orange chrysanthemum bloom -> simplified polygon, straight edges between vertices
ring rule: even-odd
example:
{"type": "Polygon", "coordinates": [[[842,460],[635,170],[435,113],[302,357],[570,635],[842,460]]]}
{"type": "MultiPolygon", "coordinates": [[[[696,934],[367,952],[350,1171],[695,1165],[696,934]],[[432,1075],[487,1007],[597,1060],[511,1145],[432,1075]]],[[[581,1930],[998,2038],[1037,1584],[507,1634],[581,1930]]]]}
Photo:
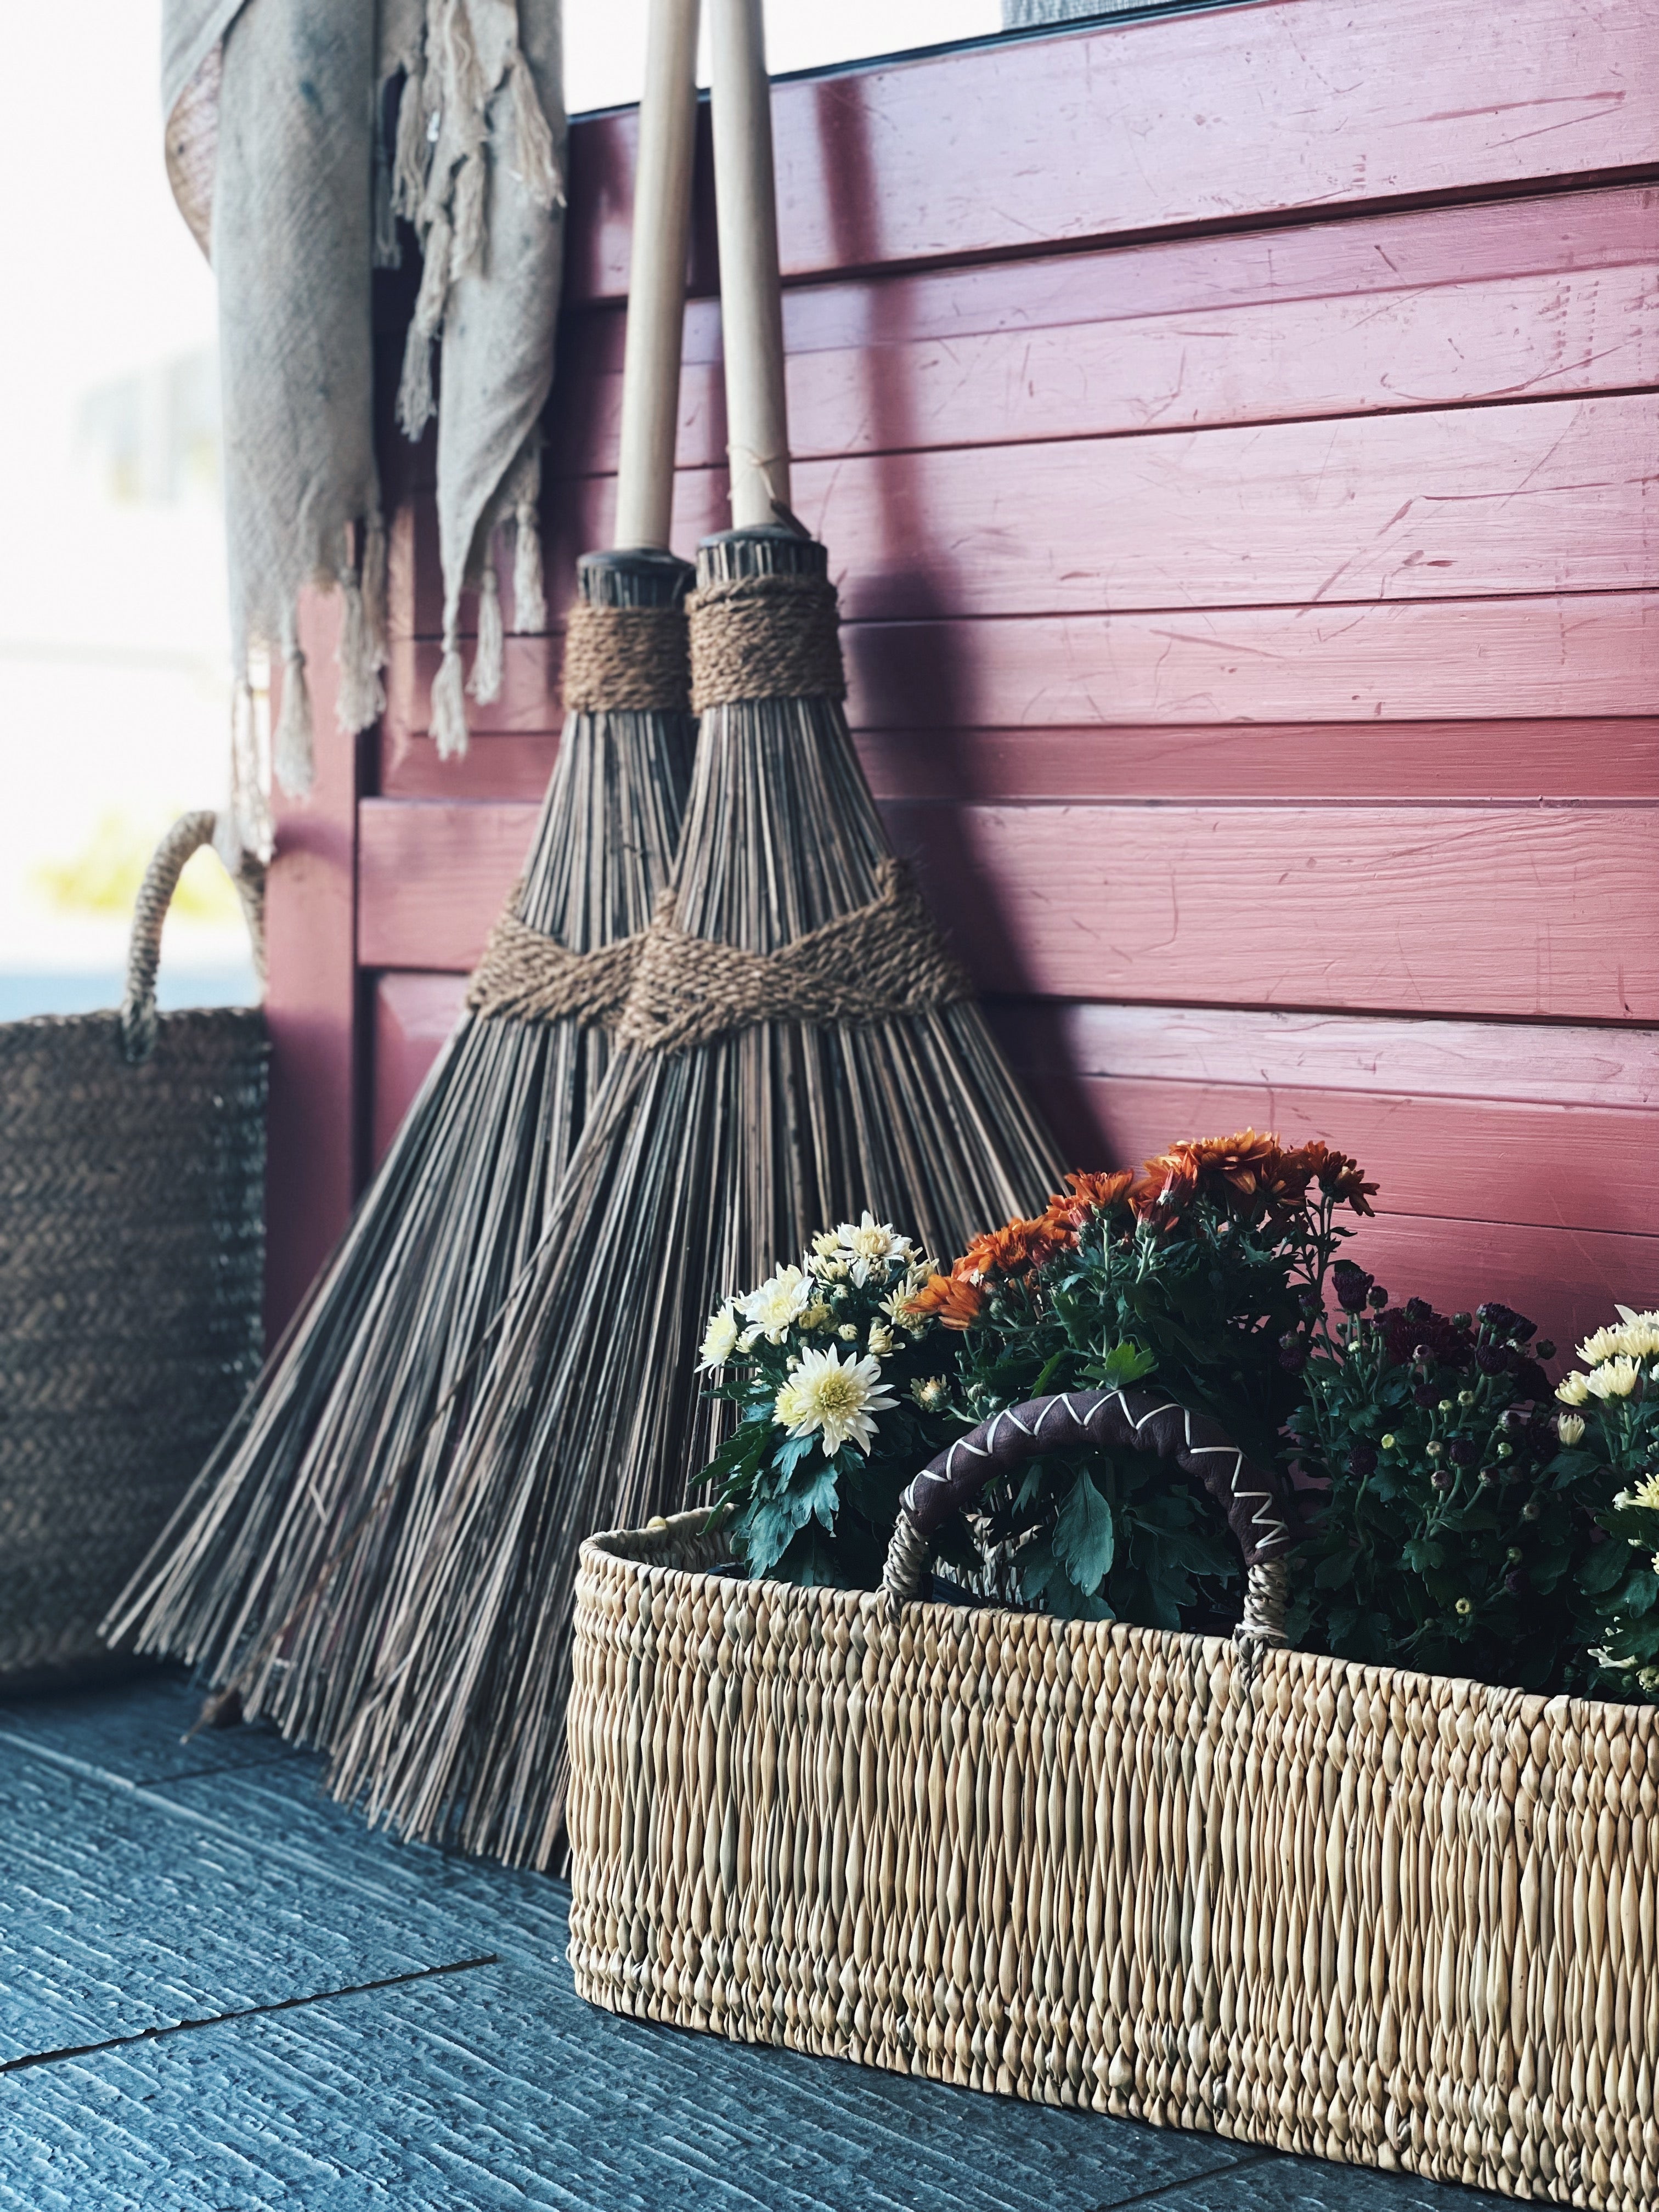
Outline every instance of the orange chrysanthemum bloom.
{"type": "Polygon", "coordinates": [[[1238,1196],[1252,1197],[1269,1182],[1284,1153],[1276,1135],[1257,1133],[1251,1127],[1226,1137],[1202,1139],[1170,1149],[1191,1153],[1200,1182],[1219,1180],[1238,1196]]]}
{"type": "Polygon", "coordinates": [[[1309,1181],[1317,1181],[1322,1191],[1340,1201],[1346,1201],[1360,1215],[1370,1216],[1374,1212],[1368,1200],[1376,1193],[1377,1184],[1364,1180],[1363,1171],[1354,1158],[1315,1140],[1300,1148],[1298,1157],[1306,1165],[1309,1181]]]}
{"type": "Polygon", "coordinates": [[[1134,1211],[1144,1219],[1156,1218],[1164,1226],[1172,1223],[1199,1189],[1199,1170],[1193,1146],[1181,1143],[1147,1160],[1130,1194],[1134,1211]]]}
{"type": "Polygon", "coordinates": [[[977,1283],[954,1273],[933,1276],[908,1304],[906,1310],[919,1316],[936,1315],[945,1328],[964,1330],[972,1325],[986,1303],[985,1294],[977,1283]]]}
{"type": "Polygon", "coordinates": [[[1126,1170],[1104,1172],[1072,1172],[1065,1177],[1070,1192],[1052,1197],[1042,1218],[1054,1233],[1073,1241],[1076,1232],[1093,1213],[1109,1212],[1130,1192],[1134,1181],[1133,1171],[1126,1170]]]}

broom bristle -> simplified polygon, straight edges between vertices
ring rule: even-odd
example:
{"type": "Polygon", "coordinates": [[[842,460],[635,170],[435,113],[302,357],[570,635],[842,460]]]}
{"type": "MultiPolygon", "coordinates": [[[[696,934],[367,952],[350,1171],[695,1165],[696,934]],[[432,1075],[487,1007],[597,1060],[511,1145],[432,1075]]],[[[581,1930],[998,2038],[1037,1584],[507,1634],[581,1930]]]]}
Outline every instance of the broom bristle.
{"type": "MultiPolygon", "coordinates": [[[[465,1013],[431,1072],[334,1257],[212,1460],[112,1614],[107,1632],[202,1665],[215,1683],[236,1677],[250,1716],[264,1713],[295,1738],[325,1745],[365,1690],[384,1622],[441,1499],[453,1446],[502,1304],[544,1232],[549,1208],[611,1051],[605,1031],[570,1019],[530,1023],[465,1013]]],[[[642,929],[672,864],[689,782],[694,727],[689,713],[638,710],[571,715],[537,831],[518,908],[521,919],[576,951],[594,950],[642,929]]],[[[682,599],[690,572],[670,555],[592,556],[580,565],[583,594],[599,605],[662,606],[682,599]]]]}
{"type": "MultiPolygon", "coordinates": [[[[487,1382],[472,1404],[446,1504],[388,1633],[376,1688],[341,1740],[331,1785],[404,1830],[519,1863],[550,1865],[559,1854],[576,1551],[584,1537],[674,1504],[711,1441],[709,1408],[699,1404],[690,1350],[714,1303],[800,1252],[811,1231],[869,1206],[943,1255],[956,1252],[975,1230],[1036,1206],[1054,1186],[1060,1162],[1008,1072],[976,1006],[958,1002],[917,1017],[828,1028],[773,1021],[672,1054],[625,1049],[613,1058],[559,1201],[557,1222],[512,1302],[487,1382]]],[[[823,700],[760,700],[705,712],[678,863],[677,923],[690,933],[767,953],[873,900],[888,846],[839,707],[823,700]]],[[[702,549],[704,582],[746,574],[824,574],[823,548],[780,530],[731,533],[702,549]]]]}

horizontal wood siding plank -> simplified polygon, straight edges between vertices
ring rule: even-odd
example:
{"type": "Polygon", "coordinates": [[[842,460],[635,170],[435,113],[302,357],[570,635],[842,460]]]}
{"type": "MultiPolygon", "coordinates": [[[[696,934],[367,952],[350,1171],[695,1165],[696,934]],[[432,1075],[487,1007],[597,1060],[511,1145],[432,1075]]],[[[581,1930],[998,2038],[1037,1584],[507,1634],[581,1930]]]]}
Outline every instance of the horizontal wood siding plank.
{"type": "MultiPolygon", "coordinates": [[[[884,296],[924,280],[888,279],[848,298],[848,343],[793,354],[786,365],[792,449],[798,461],[877,452],[1105,436],[1632,389],[1659,379],[1659,296],[1646,270],[1620,267],[1317,300],[1302,298],[1048,327],[872,337],[870,323],[899,319],[899,303],[884,296]]],[[[560,475],[582,476],[615,469],[621,368],[580,344],[564,372],[549,461],[560,475]]],[[[719,360],[686,364],[681,380],[678,461],[682,468],[723,465],[726,421],[719,360]]],[[[1133,271],[1115,268],[1116,282],[1133,286],[1133,271]]],[[[975,270],[957,277],[971,296],[975,270]]],[[[1079,256],[1087,264],[1133,257],[1079,256]]]]}
{"type": "MultiPolygon", "coordinates": [[[[936,908],[983,990],[1023,995],[1659,1022],[1659,816],[1621,808],[963,807],[909,805],[889,811],[896,842],[920,863],[936,908]]],[[[380,801],[362,808],[359,957],[371,968],[458,969],[471,965],[531,836],[534,810],[525,805],[380,801]]]]}
{"type": "MultiPolygon", "coordinates": [[[[1350,0],[1273,0],[1267,4],[1101,27],[778,85],[774,93],[781,252],[786,275],[1030,251],[1036,246],[1393,199],[1489,191],[1540,179],[1639,167],[1659,158],[1659,60],[1630,5],[1602,0],[1565,12],[1552,0],[1512,0],[1498,36],[1489,18],[1433,0],[1398,0],[1385,9],[1355,7],[1350,0]]],[[[592,118],[572,134],[572,199],[585,218],[571,226],[566,295],[573,302],[626,293],[637,121],[632,112],[592,118]]]]}
{"type": "Polygon", "coordinates": [[[1651,1022],[1659,1019],[1659,814],[1620,808],[958,807],[914,805],[890,809],[894,839],[921,864],[936,907],[983,989],[1040,995],[1651,1022]]]}
{"type": "Polygon", "coordinates": [[[1659,693],[1659,596],[1626,592],[1575,599],[1406,602],[1378,606],[851,624],[844,630],[853,724],[863,729],[1051,726],[1153,724],[1582,718],[1649,714],[1659,693]]]}
{"type": "MultiPolygon", "coordinates": [[[[1287,1091],[1355,1091],[1447,1099],[1559,1104],[1647,1115],[1659,1111],[1659,1029],[1631,1025],[1590,1026],[1293,1012],[1261,1009],[1001,1000],[992,1003],[992,1018],[1012,1059],[1045,1079],[1049,1074],[1287,1091]]],[[[1659,1211],[1659,1183],[1650,1199],[1659,1211]]]]}
{"type": "MultiPolygon", "coordinates": [[[[860,734],[858,747],[873,792],[879,799],[975,800],[984,803],[1095,799],[1192,800],[1213,793],[1224,803],[1275,799],[1305,801],[1659,800],[1659,720],[1418,724],[1306,725],[1073,730],[878,732],[860,734]]],[[[467,757],[442,762],[427,738],[382,748],[381,792],[387,796],[534,800],[544,791],[557,750],[556,737],[545,733],[477,736],[467,757]]]]}
{"type": "Polygon", "coordinates": [[[880,799],[973,800],[988,803],[1105,799],[1241,803],[1255,799],[1292,799],[1311,804],[1358,801],[1659,800],[1659,720],[1437,722],[1433,723],[1303,724],[1082,730],[877,732],[861,734],[859,747],[872,789],[880,799]]]}
{"type": "Polygon", "coordinates": [[[795,471],[792,497],[805,522],[848,562],[841,603],[849,621],[1320,604],[1641,588],[1659,572],[1659,410],[1644,396],[960,451],[898,453],[811,464],[795,471]]]}
{"type": "MultiPolygon", "coordinates": [[[[1410,602],[1352,607],[848,624],[842,634],[849,679],[849,718],[860,730],[1060,729],[1295,722],[1339,723],[1643,717],[1659,693],[1659,595],[1632,592],[1533,599],[1410,602]]],[[[502,696],[489,707],[468,702],[472,728],[483,733],[556,732],[562,714],[557,679],[562,641],[553,635],[507,638],[502,696]]],[[[430,690],[440,657],[434,641],[403,639],[391,644],[383,732],[392,755],[429,731],[430,690]]]]}

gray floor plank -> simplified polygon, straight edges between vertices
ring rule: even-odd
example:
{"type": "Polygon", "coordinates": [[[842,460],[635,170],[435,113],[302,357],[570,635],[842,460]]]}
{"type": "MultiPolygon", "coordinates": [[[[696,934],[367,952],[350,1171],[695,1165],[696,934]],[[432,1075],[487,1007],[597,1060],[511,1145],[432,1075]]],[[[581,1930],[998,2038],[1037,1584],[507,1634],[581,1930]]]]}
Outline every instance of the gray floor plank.
{"type": "Polygon", "coordinates": [[[552,1977],[507,1964],[370,1996],[342,1999],[13,2075],[0,2094],[0,2201],[6,2212],[179,2211],[303,2203],[308,2212],[348,2212],[390,2203],[433,2212],[512,2203],[584,2212],[1079,2212],[1121,2203],[1233,2161],[1226,2144],[956,2093],[933,2084],[639,2026],[591,2012],[552,1977]]]}
{"type": "Polygon", "coordinates": [[[144,1784],[301,1757],[270,1728],[257,1726],[204,1730],[185,1741],[201,1709],[202,1693],[178,1673],[157,1671],[116,1686],[88,1691],[58,1691],[0,1701],[0,1756],[7,1742],[50,1747],[133,1784],[144,1784]]]}
{"type": "Polygon", "coordinates": [[[321,1866],[239,1838],[233,1822],[185,1820],[144,1789],[112,1788],[92,1777],[9,1747],[0,1768],[0,2059],[84,2043],[434,1966],[490,1947],[461,1942],[451,1915],[404,1911],[383,1891],[369,1893],[321,1866]]]}
{"type": "Polygon", "coordinates": [[[196,1702],[182,1683],[150,1681],[0,1710],[0,2059],[115,2035],[141,2039],[0,2075],[0,2212],[232,2212],[292,2205],[319,2212],[395,2205],[416,2212],[490,2212],[499,2204],[591,2212],[1482,2212],[1498,2199],[963,2092],[915,2080],[614,2019],[577,1999],[565,1960],[567,1893],[562,1884],[377,1837],[319,1793],[317,1763],[240,1729],[178,1745],[196,1702]],[[498,1963],[352,1996],[343,1989],[489,1953],[498,1963]],[[246,2015],[158,2036],[171,2022],[230,2012],[246,2015]]]}

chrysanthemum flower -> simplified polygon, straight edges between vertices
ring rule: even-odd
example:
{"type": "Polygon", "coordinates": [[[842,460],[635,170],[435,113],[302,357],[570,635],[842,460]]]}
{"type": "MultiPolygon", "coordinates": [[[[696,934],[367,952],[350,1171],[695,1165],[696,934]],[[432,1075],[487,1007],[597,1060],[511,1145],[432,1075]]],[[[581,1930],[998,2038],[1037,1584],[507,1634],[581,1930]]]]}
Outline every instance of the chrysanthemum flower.
{"type": "Polygon", "coordinates": [[[1574,1407],[1585,1403],[1589,1394],[1589,1379],[1581,1372],[1575,1370],[1567,1375],[1557,1386],[1554,1395],[1566,1406],[1574,1407]]]}
{"type": "Polygon", "coordinates": [[[1584,1378],[1587,1390],[1598,1398],[1625,1397],[1632,1394],[1641,1378],[1638,1364],[1627,1356],[1620,1355],[1605,1361],[1584,1378]]]}
{"type": "Polygon", "coordinates": [[[738,1323],[732,1304],[728,1301],[710,1317],[702,1345],[698,1371],[706,1372],[720,1368],[727,1362],[738,1346],[739,1336],[738,1323]]]}
{"type": "Polygon", "coordinates": [[[873,1268],[886,1269],[893,1261],[907,1260],[914,1249],[909,1239],[897,1235],[890,1224],[877,1224],[866,1208],[858,1224],[841,1224],[834,1233],[838,1254],[846,1258],[850,1279],[861,1287],[867,1282],[873,1268]]]}
{"type": "Polygon", "coordinates": [[[936,1316],[945,1328],[964,1331],[970,1327],[985,1306],[987,1296],[979,1285],[962,1276],[938,1274],[921,1287],[907,1305],[907,1314],[920,1318],[936,1316]]]}
{"type": "Polygon", "coordinates": [[[1582,1417],[1575,1413],[1565,1413],[1557,1417],[1556,1425],[1559,1439],[1564,1446],[1575,1447],[1582,1439],[1585,1431],[1585,1423],[1582,1417]]]}
{"type": "Polygon", "coordinates": [[[1659,1510],[1659,1474],[1652,1474],[1627,1497],[1631,1504],[1649,1510],[1659,1510]]]}
{"type": "Polygon", "coordinates": [[[813,1285],[802,1268],[793,1266],[783,1267],[755,1291],[737,1302],[743,1315],[771,1344],[781,1343],[791,1325],[812,1301],[813,1285]]]}
{"type": "Polygon", "coordinates": [[[892,1392],[882,1381],[879,1363],[871,1356],[845,1359],[833,1348],[805,1351],[792,1367],[775,1401],[775,1416],[793,1438],[819,1433],[826,1457],[834,1457],[848,1442],[866,1453],[876,1435],[875,1415],[897,1404],[892,1392]]]}

